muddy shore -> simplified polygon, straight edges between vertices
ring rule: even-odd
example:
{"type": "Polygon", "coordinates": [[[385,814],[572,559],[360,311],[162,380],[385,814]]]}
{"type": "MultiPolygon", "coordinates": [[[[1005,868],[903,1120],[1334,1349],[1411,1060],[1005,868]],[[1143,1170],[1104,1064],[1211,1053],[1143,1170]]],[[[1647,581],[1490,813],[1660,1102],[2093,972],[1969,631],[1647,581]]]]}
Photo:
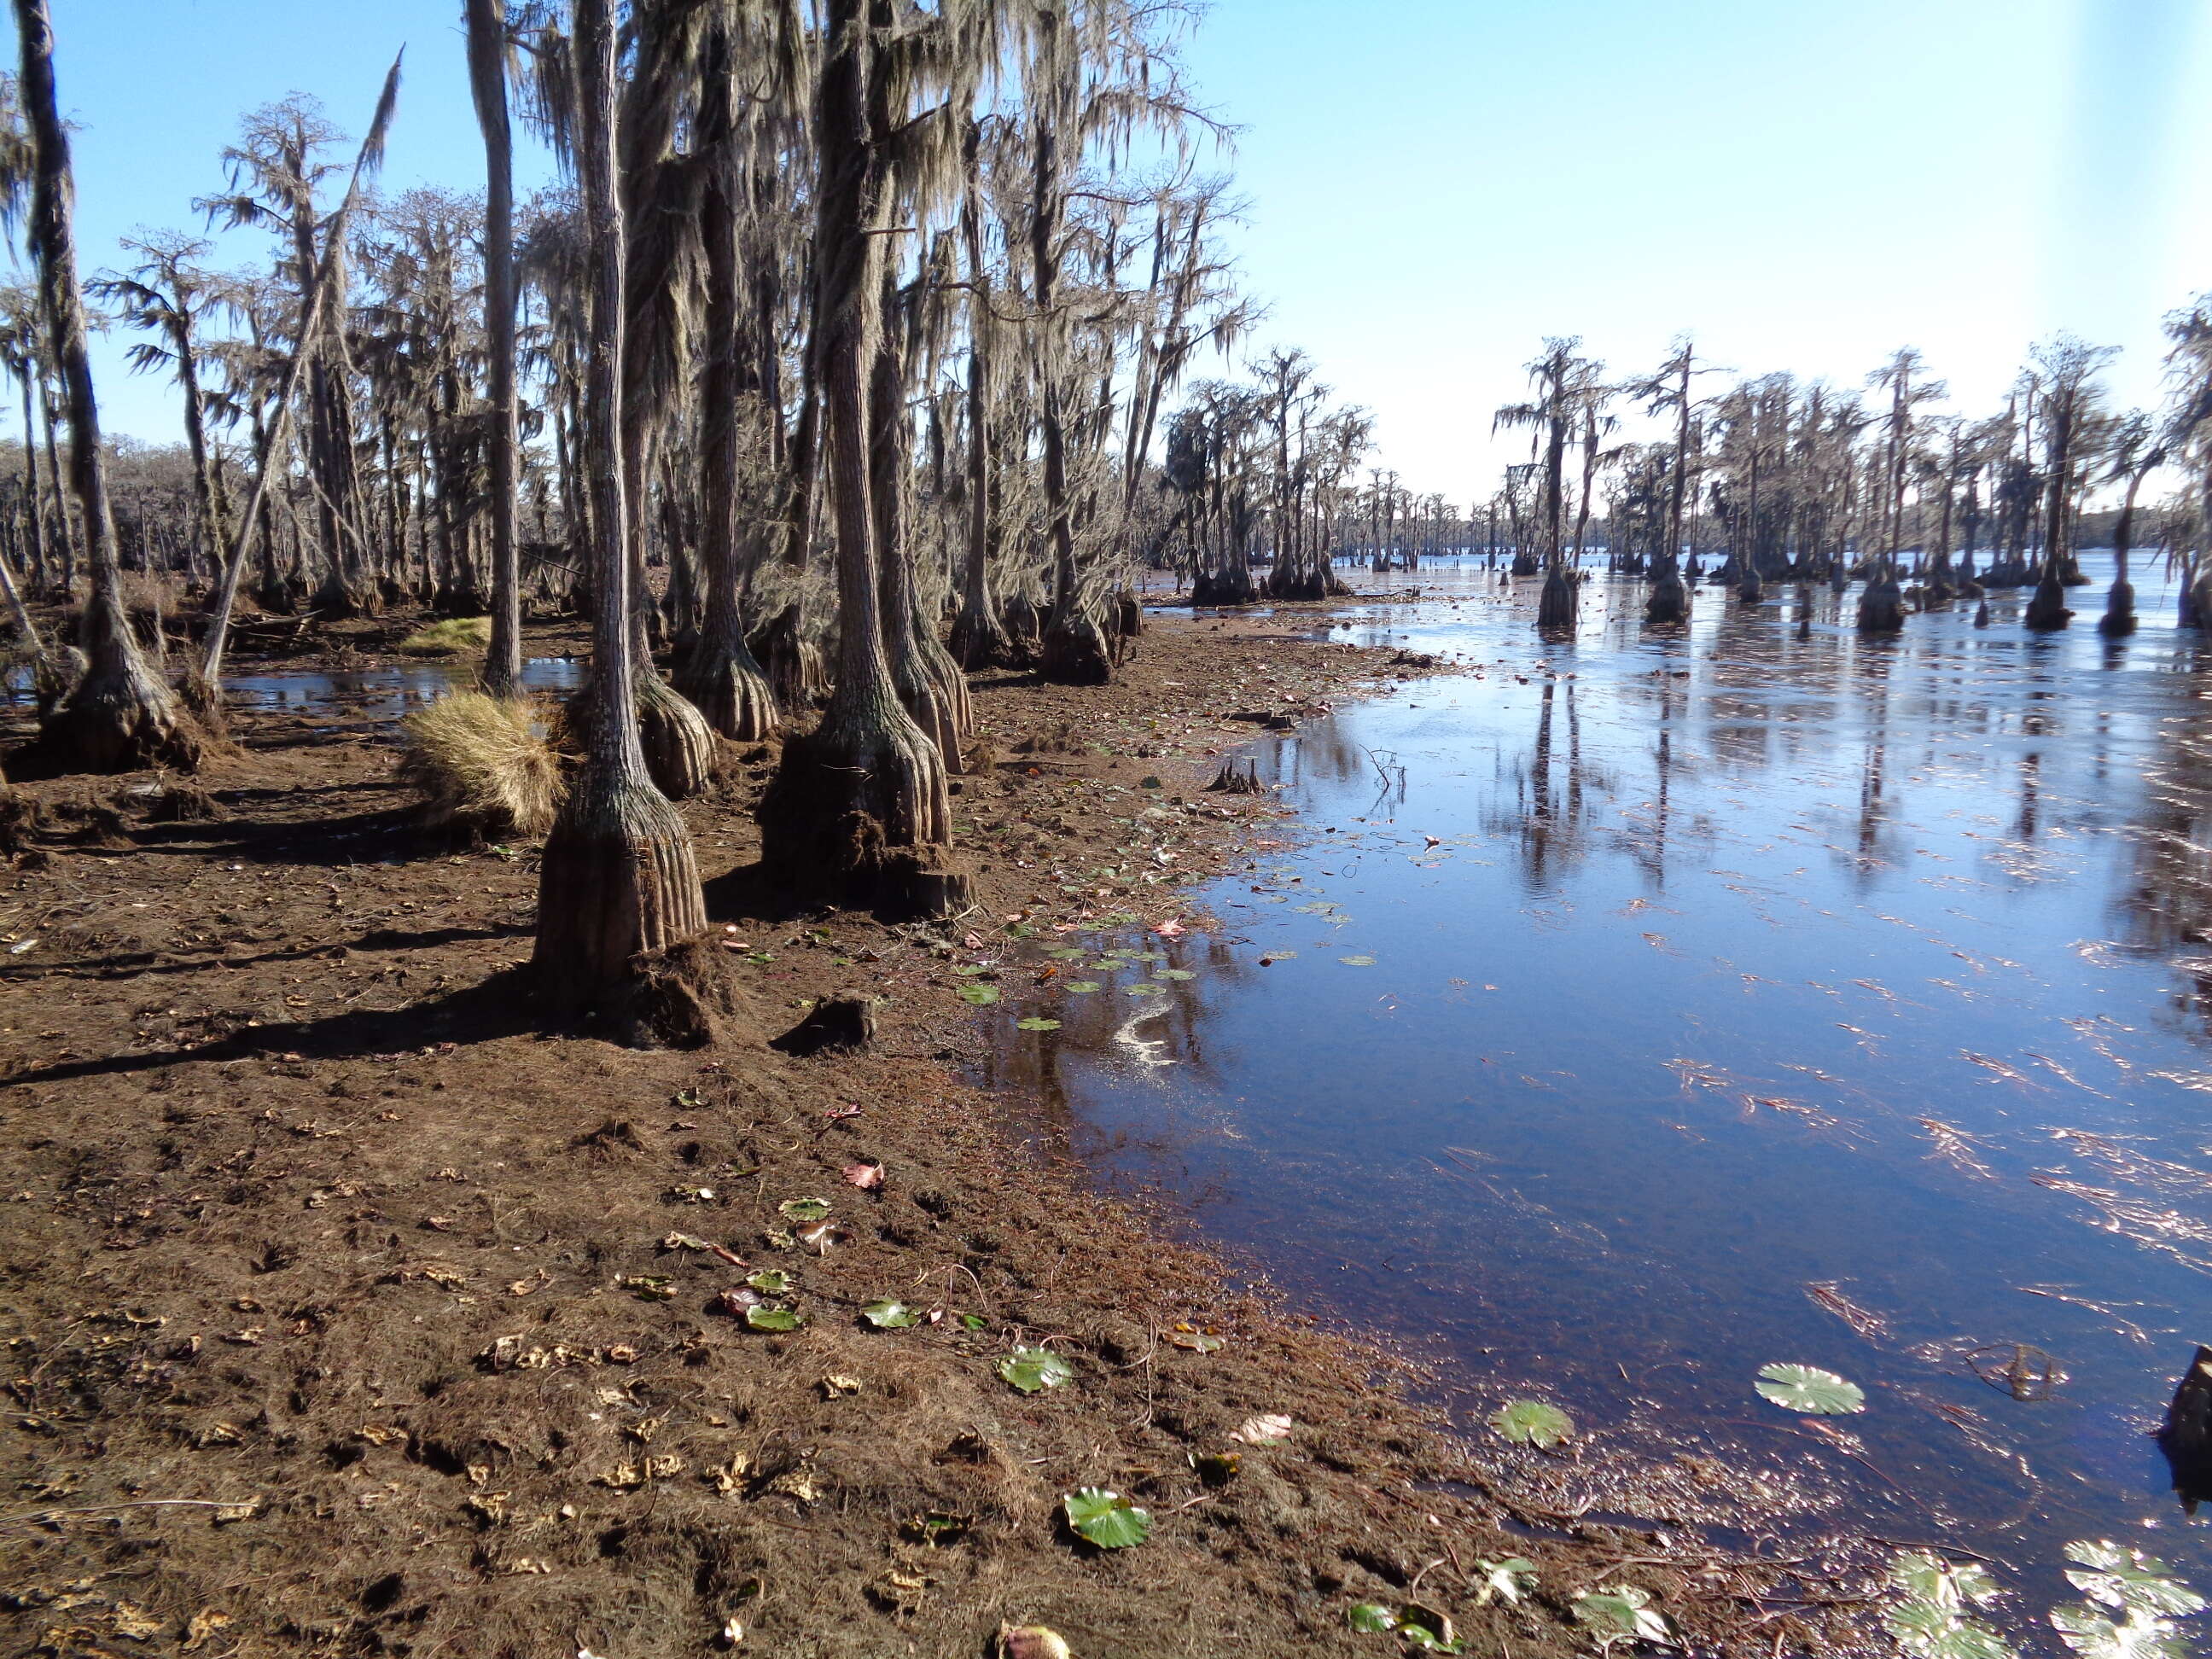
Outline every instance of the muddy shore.
{"type": "MultiPolygon", "coordinates": [[[[210,764],[191,797],[149,775],[23,785],[40,818],[0,887],[0,1237],[9,1372],[0,1602],[17,1652],[595,1656],[984,1656],[1002,1624],[1050,1625],[1083,1656],[1394,1652],[1403,1644],[1347,1625],[1359,1601],[1447,1614],[1472,1654],[1587,1652],[1572,1597],[1600,1585],[1643,1588],[1692,1651],[1802,1652],[1832,1638],[1842,1589],[1798,1583],[1807,1568],[1532,1510],[1486,1477],[1389,1358],[1225,1283],[1218,1265],[1038,1150],[1040,1103],[966,1086],[970,987],[993,983],[1018,939],[1107,924],[1205,931],[1183,888],[1230,867],[1259,836],[1297,833],[1273,799],[1205,789],[1237,742],[1429,667],[1320,641],[1284,613],[1256,619],[1154,618],[1115,686],[1072,690],[1007,674],[974,685],[989,765],[960,781],[957,838],[979,873],[979,908],[945,927],[884,927],[863,916],[762,915],[751,815],[773,752],[732,750],[717,788],[685,805],[743,1013],[714,1048],[645,1053],[540,1027],[524,987],[537,880],[532,847],[459,847],[424,836],[392,780],[389,711],[325,703],[240,709],[237,753],[210,764]],[[868,1051],[799,1058],[769,1047],[821,998],[875,998],[879,1035],[868,1051]],[[1152,1518],[1146,1543],[1102,1552],[1067,1529],[1061,1495],[1094,1486],[1125,1494],[1152,1518]],[[998,1370],[1015,1347],[1050,1347],[1071,1380],[1025,1395],[998,1370]],[[1536,1566],[1521,1601],[1482,1601],[1486,1563],[1519,1555],[1536,1566]],[[742,1308],[761,1285],[796,1328],[752,1329],[742,1308]],[[888,1300],[918,1317],[884,1329],[861,1310],[888,1300]],[[1237,1432],[1271,1413],[1291,1419],[1286,1438],[1237,1432]]],[[[324,637],[322,653],[237,672],[376,667],[408,624],[391,621],[324,637]]],[[[573,629],[533,628],[530,655],[580,654],[573,629]]]]}

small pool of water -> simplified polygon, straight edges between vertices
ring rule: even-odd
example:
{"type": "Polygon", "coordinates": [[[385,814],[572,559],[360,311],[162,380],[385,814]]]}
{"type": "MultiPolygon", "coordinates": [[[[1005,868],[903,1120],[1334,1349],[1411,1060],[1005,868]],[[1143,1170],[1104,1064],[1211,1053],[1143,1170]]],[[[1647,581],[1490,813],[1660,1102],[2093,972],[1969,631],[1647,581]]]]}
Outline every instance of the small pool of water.
{"type": "MultiPolygon", "coordinates": [[[[286,671],[226,677],[224,686],[227,697],[248,705],[267,708],[331,706],[388,720],[456,690],[474,687],[479,666],[474,659],[456,659],[355,671],[286,671]]],[[[526,690],[551,692],[572,690],[582,683],[589,664],[580,659],[541,658],[526,660],[522,683],[526,690]]]]}
{"type": "Polygon", "coordinates": [[[1647,637],[1634,585],[1591,584],[1577,639],[1547,646],[1530,627],[1536,583],[1501,584],[1474,561],[1353,580],[1421,587],[1419,600],[1361,602],[1334,617],[1336,637],[1448,654],[1468,670],[1342,710],[1249,750],[1296,812],[1240,872],[1188,895],[1223,931],[1168,941],[1129,932],[1054,942],[1085,957],[994,1009],[990,1079],[1040,1087],[1102,1182],[1158,1193],[1309,1308],[1391,1336],[1436,1364],[1457,1419],[1472,1431],[1506,1398],[1555,1401],[1595,1438],[1644,1460],[1630,1506],[1569,1457],[1540,1473],[1555,1508],[1624,1509],[1653,1523],[1725,1526],[1727,1474],[1761,1483],[1780,1527],[1948,1542],[2003,1562],[2026,1622],[2072,1594],[2059,1574],[2068,1539],[2124,1538],[2212,1589],[2205,1531],[2186,1522],[2152,1431],[2212,1315],[2212,645],[2172,629],[2171,593],[2138,572],[2144,631],[2115,646],[2093,630],[2108,570],[2093,558],[2073,630],[2035,639],[2016,624],[2024,593],[1911,619],[1901,639],[1862,638],[1850,625],[1856,596],[1781,590],[1755,608],[1704,588],[1686,635],[1647,637]],[[1753,1379],[1773,1361],[1828,1368],[1866,1389],[1864,1414],[1812,1421],[1765,1404],[1753,1379]]]}

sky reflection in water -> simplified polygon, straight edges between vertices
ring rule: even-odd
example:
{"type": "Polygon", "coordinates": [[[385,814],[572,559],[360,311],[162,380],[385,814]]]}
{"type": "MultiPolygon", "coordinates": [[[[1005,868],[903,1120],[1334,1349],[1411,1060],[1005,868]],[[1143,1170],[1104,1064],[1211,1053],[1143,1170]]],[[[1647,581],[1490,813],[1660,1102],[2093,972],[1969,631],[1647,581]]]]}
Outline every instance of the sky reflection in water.
{"type": "Polygon", "coordinates": [[[1245,872],[1196,891],[1226,930],[1167,950],[1193,976],[1133,996],[1146,963],[1105,970],[1092,996],[1008,990],[992,1075],[1046,1085],[1073,1147],[1109,1182],[1161,1190],[1310,1307],[1379,1328],[1442,1362],[1463,1423],[1533,1388],[1606,1437],[1662,1455],[1646,1519],[1719,1520],[1705,1459],[1762,1473],[1807,1522],[1967,1545],[2021,1565],[2048,1607],[2065,1538],[2125,1536],[2209,1582],[2203,1531],[2184,1527],[2152,1430],[2212,1302],[2212,650],[2171,630],[2171,598],[2139,575],[2146,631],[2118,648],[2094,635],[2103,568],[2072,632],[2031,640],[2006,595],[1983,631],[1967,608],[1912,618],[1901,641],[1861,640],[1825,591],[1808,639],[1795,638],[1795,589],[1748,611],[1705,589],[1688,638],[1644,638],[1632,590],[1593,585],[1577,642],[1546,647],[1527,626],[1535,584],[1504,598],[1478,568],[1422,571],[1422,603],[1354,605],[1336,636],[1466,654],[1484,675],[1407,686],[1256,750],[1300,818],[1245,872]],[[1838,1447],[1753,1395],[1753,1374],[1777,1359],[1829,1367],[1866,1385],[1871,1403],[1838,1447]],[[1050,1033],[1012,1029],[1037,1012],[1066,1022],[1050,1033]]]}

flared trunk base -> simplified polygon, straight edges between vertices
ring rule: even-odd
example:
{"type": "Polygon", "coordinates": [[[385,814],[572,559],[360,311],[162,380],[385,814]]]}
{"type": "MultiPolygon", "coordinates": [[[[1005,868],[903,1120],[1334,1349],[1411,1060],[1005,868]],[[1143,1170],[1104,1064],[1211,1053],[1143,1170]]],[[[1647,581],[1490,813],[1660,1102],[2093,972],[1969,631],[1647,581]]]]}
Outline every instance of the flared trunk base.
{"type": "Polygon", "coordinates": [[[707,928],[704,900],[689,832],[672,804],[649,786],[594,785],[588,769],[564,805],[545,843],[541,860],[538,926],[532,963],[541,990],[556,1012],[614,1012],[651,971],[650,962],[699,937],[707,928]]]}
{"type": "Polygon", "coordinates": [[[2056,631],[2067,628],[2073,612],[2064,603],[2064,586],[2057,577],[2047,576],[2039,580],[2023,615],[2023,625],[2034,631],[2056,631]]]}
{"type": "Polygon", "coordinates": [[[1104,637],[1093,617],[1082,607],[1072,605],[1064,613],[1054,617],[1045,630],[1040,654],[1040,671],[1047,683],[1065,685],[1103,685],[1111,683],[1112,664],[1104,637]]]}
{"type": "Polygon", "coordinates": [[[951,915],[973,902],[972,878],[953,862],[946,839],[948,819],[944,761],[934,746],[908,720],[881,731],[841,732],[832,713],[820,730],[787,740],[778,770],[759,805],[763,865],[769,876],[799,895],[902,921],[951,915]]]}
{"type": "Polygon", "coordinates": [[[1556,569],[1549,573],[1540,591],[1536,623],[1540,630],[1564,632],[1574,629],[1578,622],[1578,592],[1577,585],[1571,581],[1564,571],[1556,569]]]}
{"type": "Polygon", "coordinates": [[[1904,629],[1905,613],[1899,584],[1893,578],[1881,578],[1869,580],[1861,598],[1856,614],[1856,626],[1860,631],[1872,633],[1895,633],[1904,629]]]}

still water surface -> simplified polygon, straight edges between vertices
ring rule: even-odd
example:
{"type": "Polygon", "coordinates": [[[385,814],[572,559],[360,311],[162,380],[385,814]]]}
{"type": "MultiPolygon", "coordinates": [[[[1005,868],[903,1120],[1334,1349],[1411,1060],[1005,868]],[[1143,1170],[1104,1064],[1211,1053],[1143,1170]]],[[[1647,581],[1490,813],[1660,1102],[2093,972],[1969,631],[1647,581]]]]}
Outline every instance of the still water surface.
{"type": "Polygon", "coordinates": [[[1340,612],[1334,636],[1460,655],[1469,672],[1345,709],[1252,751],[1296,815],[1246,869],[1191,895],[1226,925],[1211,937],[1092,941],[1166,957],[1082,966],[1095,994],[1025,990],[995,1010],[994,1079],[1042,1085],[1103,1182],[1158,1192],[1308,1308],[1391,1336],[1437,1364],[1454,1414],[1473,1431],[1501,1401],[1529,1393],[1565,1406],[1600,1443],[1637,1453],[1646,1474],[1627,1495],[1565,1457],[1540,1474],[1549,1503],[1736,1534],[1723,1469],[1753,1477],[1789,1532],[1838,1528],[1967,1547],[2007,1563],[2029,1619],[2062,1598],[2064,1540],[2121,1537],[2212,1586],[2204,1530],[2185,1522],[2151,1430],[2212,1314],[2212,653],[2172,627],[2171,596],[2143,583],[2144,632],[2116,647],[2094,633],[2104,572],[2065,635],[2027,637],[2007,595],[1979,630],[1969,608],[1912,617],[1901,640],[1862,639],[1825,591],[1801,640],[1792,589],[1748,609],[1706,589],[1686,637],[1645,637],[1634,588],[1593,584],[1576,641],[1546,646],[1530,629],[1535,583],[1509,594],[1474,563],[1355,581],[1420,588],[1340,612]],[[1755,1395],[1754,1373],[1774,1360],[1827,1367],[1865,1386],[1870,1407],[1825,1434],[1755,1395]]]}

